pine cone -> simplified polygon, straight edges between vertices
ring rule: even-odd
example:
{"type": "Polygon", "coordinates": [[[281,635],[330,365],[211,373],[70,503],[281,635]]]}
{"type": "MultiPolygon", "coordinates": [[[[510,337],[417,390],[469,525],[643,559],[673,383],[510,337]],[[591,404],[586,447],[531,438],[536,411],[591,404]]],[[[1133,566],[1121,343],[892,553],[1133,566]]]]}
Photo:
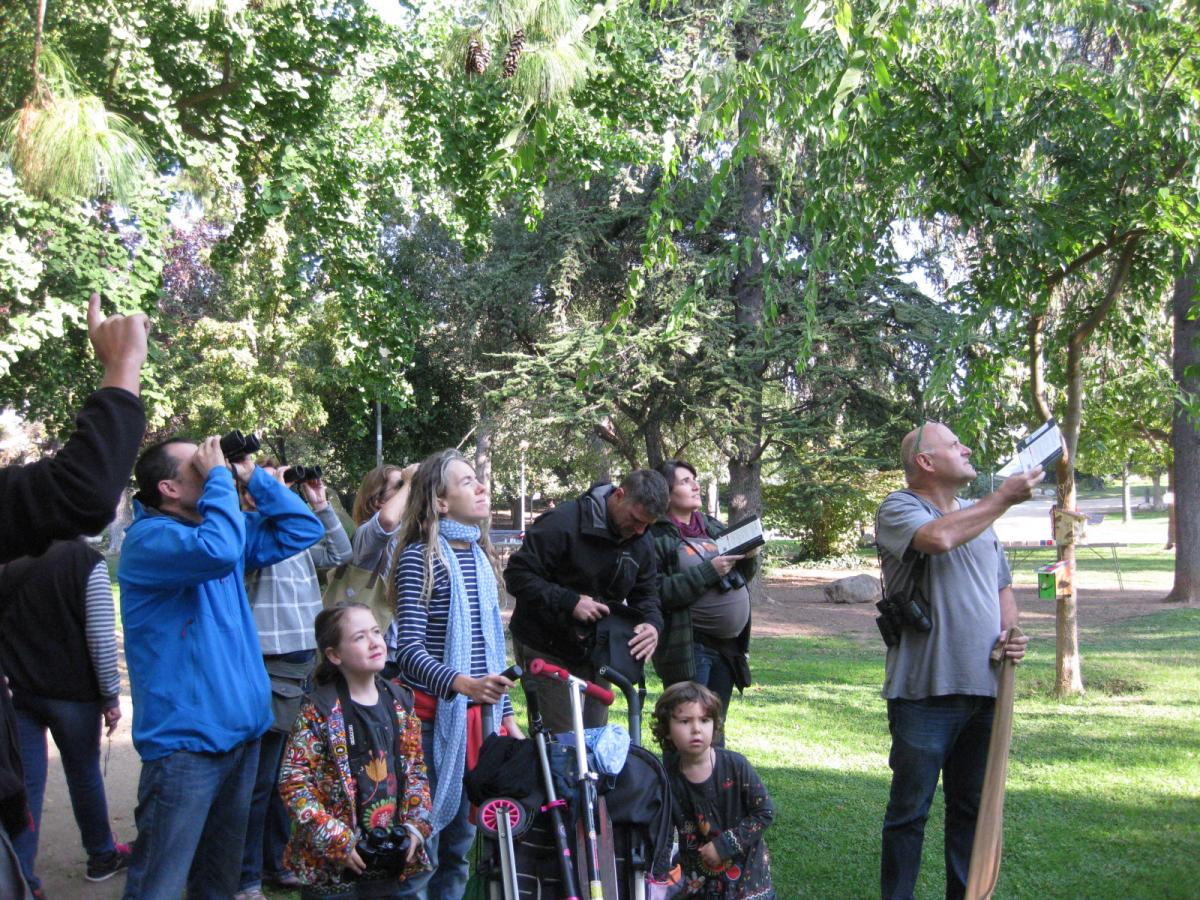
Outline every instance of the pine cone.
{"type": "Polygon", "coordinates": [[[517,65],[524,46],[524,34],[523,30],[518,28],[512,35],[510,41],[509,48],[503,60],[503,78],[510,78],[514,76],[516,71],[517,65]]]}
{"type": "Polygon", "coordinates": [[[491,60],[491,52],[488,46],[476,37],[471,37],[468,43],[466,57],[466,70],[468,75],[481,75],[487,70],[491,60]]]}

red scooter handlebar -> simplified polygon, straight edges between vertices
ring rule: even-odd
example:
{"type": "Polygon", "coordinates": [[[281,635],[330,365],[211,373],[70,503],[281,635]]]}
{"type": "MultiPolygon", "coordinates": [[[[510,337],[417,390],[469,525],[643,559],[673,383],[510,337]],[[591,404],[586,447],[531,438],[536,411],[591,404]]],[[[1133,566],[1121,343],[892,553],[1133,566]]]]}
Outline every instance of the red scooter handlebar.
{"type": "MultiPolygon", "coordinates": [[[[549,663],[539,657],[529,662],[528,669],[529,673],[535,676],[548,678],[566,684],[571,674],[566,669],[549,663]]],[[[607,706],[611,705],[614,700],[613,692],[601,686],[591,682],[586,682],[585,694],[607,706]]]]}

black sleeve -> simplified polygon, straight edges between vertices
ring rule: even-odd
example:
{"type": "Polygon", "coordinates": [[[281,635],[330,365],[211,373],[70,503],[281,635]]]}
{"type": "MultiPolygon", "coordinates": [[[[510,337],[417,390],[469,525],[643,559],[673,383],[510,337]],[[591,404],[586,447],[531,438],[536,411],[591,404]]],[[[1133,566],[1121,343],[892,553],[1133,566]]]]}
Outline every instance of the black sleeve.
{"type": "Polygon", "coordinates": [[[90,396],[76,418],[76,428],[66,444],[54,457],[25,466],[11,466],[0,469],[0,560],[41,553],[53,539],[68,539],[83,534],[96,534],[112,520],[122,492],[127,485],[145,430],[145,414],[141,399],[120,388],[102,388],[90,396]]]}
{"type": "Polygon", "coordinates": [[[653,542],[647,534],[641,542],[640,551],[638,555],[639,568],[637,578],[626,599],[629,606],[640,613],[643,621],[653,625],[661,637],[664,630],[664,625],[659,594],[658,575],[655,550],[653,542]]]}

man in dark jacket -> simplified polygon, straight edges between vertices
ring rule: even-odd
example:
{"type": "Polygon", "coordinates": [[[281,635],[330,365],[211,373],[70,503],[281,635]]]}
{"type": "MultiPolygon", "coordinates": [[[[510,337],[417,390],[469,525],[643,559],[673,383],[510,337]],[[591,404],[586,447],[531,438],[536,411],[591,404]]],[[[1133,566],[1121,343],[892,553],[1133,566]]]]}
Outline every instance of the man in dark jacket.
{"type": "MultiPolygon", "coordinates": [[[[516,658],[523,664],[538,656],[587,680],[596,680],[595,667],[589,655],[597,622],[612,613],[612,605],[623,605],[637,622],[629,646],[631,655],[642,662],[653,654],[663,627],[657,587],[653,540],[646,531],[667,509],[667,487],[662,475],[651,470],[634,470],[616,487],[609,483],[594,485],[587,493],[542,515],[527,531],[521,548],[510,558],[505,574],[507,590],[516,600],[511,624],[516,658]]],[[[543,721],[553,732],[572,730],[568,693],[557,683],[522,681],[526,690],[536,689],[543,721]]],[[[601,726],[607,722],[607,708],[589,698],[584,709],[585,727],[601,726]]]]}
{"type": "MultiPolygon", "coordinates": [[[[90,396],[76,419],[76,430],[56,456],[29,465],[0,468],[0,562],[43,552],[53,540],[97,533],[112,519],[144,435],[145,415],[140,398],[140,371],[146,357],[149,320],[143,315],[102,317],[99,294],[92,293],[89,301],[88,320],[89,336],[104,372],[100,389],[90,396]]],[[[7,838],[23,829],[28,818],[10,697],[0,671],[0,825],[0,897],[30,897],[7,838]]]]}

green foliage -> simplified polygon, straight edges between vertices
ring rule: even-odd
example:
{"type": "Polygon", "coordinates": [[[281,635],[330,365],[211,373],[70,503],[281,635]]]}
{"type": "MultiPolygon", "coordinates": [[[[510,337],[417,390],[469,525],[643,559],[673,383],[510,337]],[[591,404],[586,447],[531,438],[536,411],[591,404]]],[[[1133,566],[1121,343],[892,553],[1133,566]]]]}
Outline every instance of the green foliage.
{"type": "Polygon", "coordinates": [[[150,165],[149,155],[138,133],[126,118],[107,110],[100,98],[83,92],[73,71],[53,50],[43,49],[39,58],[39,81],[27,102],[0,127],[0,145],[25,190],[36,196],[67,202],[83,201],[110,195],[123,203],[129,203],[147,176],[150,165]]]}
{"type": "Polygon", "coordinates": [[[841,465],[829,464],[812,467],[805,471],[791,471],[788,483],[764,485],[764,520],[769,526],[796,540],[799,558],[820,560],[847,555],[857,549],[864,529],[873,530],[874,515],[884,497],[891,491],[903,487],[903,476],[897,471],[880,471],[862,469],[847,477],[851,469],[843,460],[841,465]]]}

